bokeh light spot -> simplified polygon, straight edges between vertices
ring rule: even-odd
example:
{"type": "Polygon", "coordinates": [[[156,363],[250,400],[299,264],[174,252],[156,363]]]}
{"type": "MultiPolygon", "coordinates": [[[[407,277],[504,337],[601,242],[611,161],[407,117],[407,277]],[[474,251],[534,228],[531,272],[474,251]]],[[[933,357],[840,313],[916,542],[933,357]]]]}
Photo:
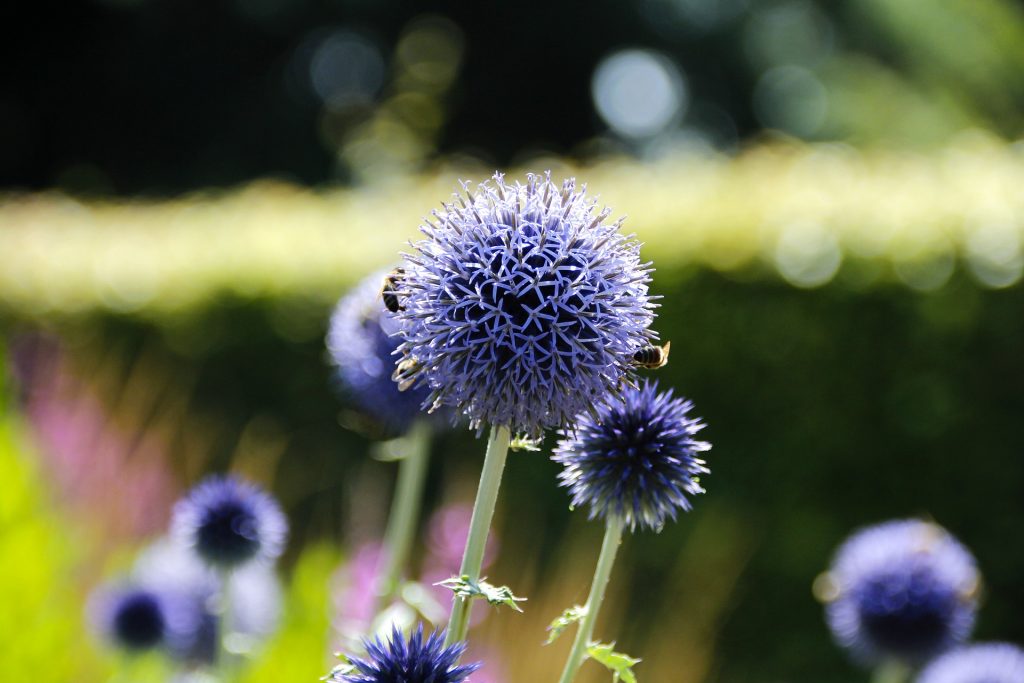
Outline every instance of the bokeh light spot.
{"type": "Polygon", "coordinates": [[[597,66],[592,81],[592,96],[598,112],[604,121],[617,133],[628,137],[641,138],[655,135],[680,118],[686,109],[688,98],[684,77],[674,63],[663,54],[651,50],[629,49],[609,55],[597,66]]]}
{"type": "Polygon", "coordinates": [[[1010,286],[1019,281],[1024,273],[1024,254],[1022,250],[1020,229],[1016,224],[1006,221],[987,221],[978,224],[967,236],[967,261],[971,272],[982,284],[994,288],[1002,288],[1010,286]]]}
{"type": "Polygon", "coordinates": [[[309,67],[310,84],[319,99],[329,106],[337,108],[371,101],[382,85],[385,74],[384,60],[377,46],[365,37],[347,30],[338,30],[328,35],[315,49],[309,67]]]}
{"type": "Polygon", "coordinates": [[[813,288],[827,283],[835,276],[841,263],[842,256],[838,241],[834,234],[815,223],[794,223],[785,227],[781,232],[776,243],[774,258],[777,269],[782,277],[795,286],[803,288],[813,288]]]}

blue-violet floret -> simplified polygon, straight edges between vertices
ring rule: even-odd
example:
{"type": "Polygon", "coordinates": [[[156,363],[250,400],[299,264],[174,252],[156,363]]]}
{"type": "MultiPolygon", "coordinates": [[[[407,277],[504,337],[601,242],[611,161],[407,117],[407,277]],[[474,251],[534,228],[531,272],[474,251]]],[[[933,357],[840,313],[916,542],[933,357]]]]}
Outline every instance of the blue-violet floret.
{"type": "Polygon", "coordinates": [[[866,528],[852,535],[839,549],[827,574],[826,617],[836,641],[869,666],[892,659],[916,666],[964,641],[973,629],[980,578],[973,556],[943,528],[933,523],[919,520],[898,520],[866,528]]]}
{"type": "Polygon", "coordinates": [[[675,519],[678,511],[691,509],[690,497],[704,492],[699,483],[700,475],[710,473],[699,454],[711,448],[709,444],[694,437],[704,426],[699,419],[688,416],[693,404],[689,400],[673,397],[671,390],[659,394],[656,383],[645,382],[639,387],[628,387],[622,392],[622,403],[610,403],[600,408],[596,417],[588,413],[580,415],[575,430],[564,431],[552,457],[565,467],[559,476],[562,485],[569,488],[574,506],[588,505],[591,518],[619,516],[632,531],[639,527],[660,530],[668,519],[675,519]]]}
{"type": "Polygon", "coordinates": [[[549,176],[528,175],[526,183],[509,184],[499,174],[472,189],[469,184],[420,228],[427,238],[414,245],[415,251],[405,256],[404,272],[396,290],[400,301],[402,380],[414,378],[430,388],[429,407],[452,406],[469,418],[471,429],[496,424],[536,438],[549,427],[570,426],[578,414],[614,395],[630,368],[634,353],[652,342],[653,302],[648,293],[650,266],[639,261],[639,243],[620,233],[621,220],[609,222],[610,209],[600,209],[571,178],[557,186],[549,176]]]}
{"type": "Polygon", "coordinates": [[[281,589],[271,564],[263,562],[249,562],[222,577],[190,549],[167,538],[152,544],[140,554],[135,563],[132,574],[134,581],[159,592],[176,610],[167,647],[168,654],[174,659],[191,664],[214,664],[220,649],[220,635],[225,630],[234,635],[235,647],[255,647],[276,629],[282,602],[281,589]],[[227,581],[228,603],[232,607],[226,625],[218,607],[225,577],[227,581]]]}
{"type": "Polygon", "coordinates": [[[1024,679],[1024,650],[1008,643],[983,643],[968,646],[951,651],[935,659],[924,669],[916,680],[917,683],[1021,683],[1024,679]]]}
{"type": "Polygon", "coordinates": [[[401,393],[392,378],[396,362],[395,352],[401,340],[395,335],[400,325],[393,314],[385,308],[380,291],[387,273],[379,272],[366,278],[338,302],[330,321],[326,342],[331,359],[338,369],[338,375],[346,391],[368,417],[379,422],[386,432],[392,434],[403,434],[419,414],[429,392],[425,387],[417,387],[401,393]]]}
{"type": "Polygon", "coordinates": [[[205,480],[192,489],[187,496],[175,505],[171,530],[179,542],[192,549],[208,564],[219,569],[234,569],[254,559],[269,561],[280,555],[286,542],[288,527],[286,518],[275,500],[259,487],[230,476],[214,476],[205,480]]]}
{"type": "Polygon", "coordinates": [[[480,667],[479,662],[460,666],[457,662],[466,649],[464,642],[445,647],[443,633],[436,631],[424,637],[422,623],[407,642],[396,626],[387,642],[380,639],[365,642],[367,654],[365,658],[352,658],[347,671],[332,678],[340,683],[460,683],[480,667]]]}
{"type": "Polygon", "coordinates": [[[169,631],[169,605],[162,594],[139,586],[123,585],[101,588],[92,598],[90,606],[93,620],[101,633],[112,643],[128,651],[143,651],[165,646],[169,631]]]}

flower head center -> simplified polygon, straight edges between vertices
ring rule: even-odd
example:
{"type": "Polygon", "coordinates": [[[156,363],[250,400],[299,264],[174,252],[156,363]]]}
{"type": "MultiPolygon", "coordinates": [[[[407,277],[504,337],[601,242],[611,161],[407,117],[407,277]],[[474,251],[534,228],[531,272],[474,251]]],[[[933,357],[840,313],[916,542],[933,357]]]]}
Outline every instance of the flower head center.
{"type": "Polygon", "coordinates": [[[251,510],[240,502],[235,500],[227,500],[206,510],[205,517],[198,530],[198,544],[200,552],[205,556],[230,564],[247,560],[258,552],[260,544],[256,519],[251,510]]]}
{"type": "Polygon", "coordinates": [[[140,592],[126,598],[124,603],[119,607],[113,621],[113,631],[118,640],[131,648],[145,649],[158,645],[164,636],[165,624],[163,612],[156,597],[146,592],[140,592]]]}

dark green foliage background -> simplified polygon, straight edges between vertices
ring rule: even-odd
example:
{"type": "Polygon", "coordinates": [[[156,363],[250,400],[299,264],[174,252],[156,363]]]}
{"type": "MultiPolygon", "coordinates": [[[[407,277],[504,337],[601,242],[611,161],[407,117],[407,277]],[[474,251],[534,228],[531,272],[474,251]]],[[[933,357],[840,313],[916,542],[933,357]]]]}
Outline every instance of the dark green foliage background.
{"type": "MultiPolygon", "coordinates": [[[[809,587],[837,544],[855,527],[895,517],[926,516],[947,527],[975,552],[986,580],[986,596],[977,631],[978,638],[1024,641],[1022,573],[1024,557],[1019,531],[1024,523],[1024,434],[1020,428],[1024,379],[1024,290],[983,291],[962,273],[937,292],[921,293],[887,283],[855,290],[841,275],[832,286],[802,291],[755,273],[726,276],[706,271],[656,274],[655,291],[665,296],[656,327],[673,344],[670,364],[652,376],[693,399],[706,422],[712,473],[694,512],[659,535],[643,534],[630,541],[622,562],[632,579],[629,618],[622,623],[620,643],[627,652],[642,654],[646,613],[666,595],[669,565],[702,515],[728,513],[754,548],[717,639],[716,663],[722,681],[781,680],[794,675],[819,682],[851,680],[852,668],[832,645],[809,587]]],[[[288,437],[288,451],[279,461],[274,485],[289,510],[297,536],[293,554],[312,539],[337,536],[352,493],[345,481],[365,465],[366,442],[337,424],[343,404],[331,382],[321,338],[328,312],[308,302],[223,301],[172,327],[107,317],[94,339],[116,340],[125,354],[145,344],[161,346],[167,363],[199,368],[193,410],[240,429],[255,415],[271,415],[288,437]],[[287,340],[275,331],[275,312],[285,306],[303,313],[287,340]],[[189,345],[185,327],[205,329],[202,348],[189,345]]],[[[554,485],[557,468],[545,458],[555,438],[548,436],[544,452],[514,454],[502,493],[500,534],[508,551],[561,564],[565,533],[600,534],[597,525],[571,525],[566,495],[554,485]]],[[[454,476],[475,477],[483,444],[467,431],[441,441],[432,474],[432,504],[442,493],[440,485],[454,476]]]]}

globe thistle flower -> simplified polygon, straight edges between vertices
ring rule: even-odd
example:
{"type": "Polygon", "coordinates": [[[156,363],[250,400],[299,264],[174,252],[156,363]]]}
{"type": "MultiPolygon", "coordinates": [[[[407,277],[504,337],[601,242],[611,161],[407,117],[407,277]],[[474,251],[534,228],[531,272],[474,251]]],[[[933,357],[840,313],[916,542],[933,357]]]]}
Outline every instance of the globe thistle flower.
{"type": "Polygon", "coordinates": [[[885,523],[856,532],[838,550],[829,571],[819,581],[816,590],[826,602],[826,618],[837,642],[865,664],[877,664],[885,660],[894,660],[915,666],[965,640],[973,627],[980,579],[974,557],[944,529],[935,524],[918,520],[902,520],[885,523]]]}
{"type": "Polygon", "coordinates": [[[600,408],[596,416],[582,414],[574,431],[564,431],[551,458],[565,467],[559,476],[561,485],[569,488],[574,506],[588,505],[590,518],[617,516],[633,531],[639,526],[659,531],[669,518],[675,520],[678,510],[691,510],[690,497],[704,492],[699,483],[699,477],[710,472],[697,454],[710,449],[710,444],[694,438],[704,426],[698,418],[688,417],[693,402],[673,396],[671,390],[658,394],[657,383],[645,382],[639,387],[629,387],[623,391],[621,404],[610,404],[600,408]]]}
{"type": "Polygon", "coordinates": [[[133,574],[131,578],[97,589],[90,598],[88,609],[91,623],[104,638],[114,645],[131,652],[140,652],[158,649],[174,657],[192,647],[204,619],[204,605],[188,594],[178,590],[176,585],[149,581],[133,574]]]}
{"type": "Polygon", "coordinates": [[[283,550],[287,535],[287,521],[275,500],[260,488],[230,476],[215,476],[207,479],[191,490],[189,494],[175,505],[172,522],[172,532],[183,545],[191,548],[210,566],[223,570],[235,569],[254,559],[269,561],[280,555],[283,550]]]}
{"type": "MultiPolygon", "coordinates": [[[[191,550],[169,540],[162,540],[150,546],[140,554],[133,569],[133,580],[141,585],[150,586],[178,606],[173,636],[168,643],[168,653],[177,660],[197,664],[211,664],[215,662],[220,646],[220,635],[224,627],[218,601],[222,587],[221,578],[191,550]]],[[[281,587],[270,565],[260,562],[250,562],[231,572],[227,578],[228,602],[232,607],[227,624],[234,645],[239,648],[251,648],[275,631],[281,609],[281,587]]]]}
{"type": "Polygon", "coordinates": [[[422,623],[407,642],[400,631],[395,627],[389,640],[385,643],[379,638],[372,642],[366,641],[366,658],[352,658],[346,671],[332,675],[333,680],[346,683],[460,683],[480,667],[479,663],[459,665],[458,660],[466,649],[465,643],[461,643],[447,647],[443,646],[443,635],[436,631],[424,637],[422,623]]]}
{"type": "Polygon", "coordinates": [[[379,422],[385,432],[399,434],[406,432],[412,422],[421,412],[421,408],[429,393],[425,386],[401,392],[391,378],[396,362],[395,353],[400,341],[395,335],[399,325],[393,314],[384,308],[381,296],[381,289],[386,273],[379,272],[368,277],[339,301],[331,317],[326,343],[329,354],[338,371],[338,376],[347,392],[366,415],[379,422]]]}
{"type": "Polygon", "coordinates": [[[497,174],[471,191],[469,184],[420,228],[427,238],[414,245],[415,253],[405,255],[404,272],[395,291],[402,309],[397,314],[402,324],[398,378],[402,383],[417,381],[430,387],[430,407],[452,406],[469,418],[471,428],[495,425],[536,437],[546,428],[571,424],[576,415],[615,393],[636,352],[656,336],[649,330],[654,306],[648,293],[650,267],[639,260],[639,244],[618,232],[622,221],[607,222],[610,209],[601,209],[569,178],[558,188],[548,176],[528,175],[526,184],[508,184],[497,174]]]}
{"type": "Polygon", "coordinates": [[[101,589],[92,601],[91,608],[93,620],[101,633],[112,643],[129,651],[142,651],[155,649],[164,645],[169,631],[169,606],[163,596],[153,591],[135,586],[120,586],[101,589]]]}
{"type": "Polygon", "coordinates": [[[983,643],[969,646],[949,652],[937,658],[926,667],[917,678],[916,683],[1019,683],[1024,680],[1024,650],[1006,643],[983,643]]]}

